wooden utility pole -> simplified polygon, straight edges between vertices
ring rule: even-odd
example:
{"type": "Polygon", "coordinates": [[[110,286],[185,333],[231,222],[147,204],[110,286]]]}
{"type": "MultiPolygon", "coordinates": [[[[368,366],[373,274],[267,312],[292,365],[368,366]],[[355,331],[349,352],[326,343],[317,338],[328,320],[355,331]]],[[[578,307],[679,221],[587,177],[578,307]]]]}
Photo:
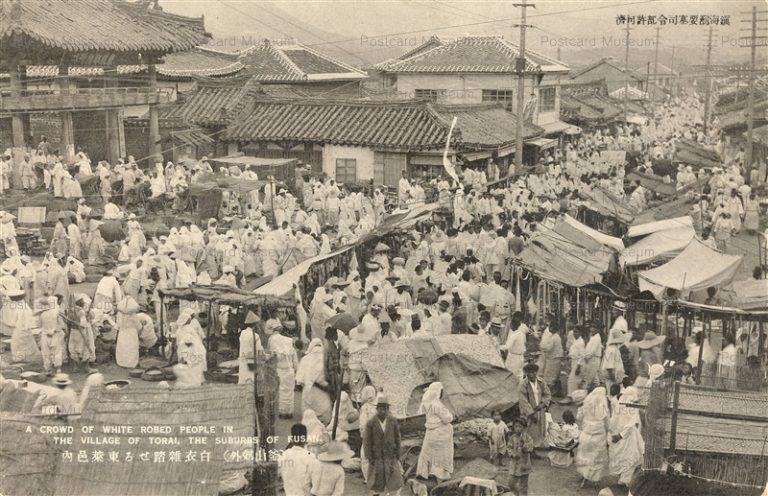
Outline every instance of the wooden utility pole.
{"type": "Polygon", "coordinates": [[[705,72],[705,103],[703,131],[706,136],[709,127],[711,107],[711,90],[712,86],[710,68],[711,60],[713,29],[711,25],[708,32],[707,47],[707,52],[705,72]]]}
{"type": "Polygon", "coordinates": [[[659,44],[660,36],[660,28],[658,25],[655,29],[656,33],[655,45],[654,50],[654,65],[653,69],[654,79],[654,83],[652,91],[651,100],[655,102],[655,92],[658,85],[658,74],[659,76],[658,67],[659,44]]]}
{"type": "Polygon", "coordinates": [[[524,118],[525,96],[525,79],[526,55],[525,57],[526,33],[527,7],[535,7],[535,5],[529,3],[525,0],[521,3],[512,3],[516,7],[521,7],[521,23],[515,26],[520,28],[519,52],[515,67],[517,78],[517,111],[516,132],[515,171],[519,174],[522,168],[523,150],[523,132],[524,118]]]}
{"type": "Polygon", "coordinates": [[[627,21],[626,26],[626,37],[625,41],[626,45],[625,52],[625,63],[624,84],[623,107],[623,111],[624,125],[626,125],[627,119],[628,94],[629,82],[629,75],[630,31],[630,25],[627,21]]]}
{"type": "Polygon", "coordinates": [[[673,97],[677,97],[677,91],[679,84],[679,80],[674,70],[675,49],[675,45],[671,47],[672,50],[670,66],[671,71],[674,77],[673,81],[673,91],[672,93],[673,97]]]}
{"type": "MultiPolygon", "coordinates": [[[[757,25],[758,21],[757,16],[758,12],[756,7],[753,7],[751,13],[741,13],[744,14],[751,14],[751,19],[741,21],[751,23],[751,29],[742,29],[742,31],[750,31],[750,37],[741,37],[741,40],[749,40],[749,42],[740,45],[744,47],[750,47],[751,51],[749,75],[749,91],[747,109],[747,141],[745,149],[745,161],[744,166],[746,174],[746,181],[749,182],[750,174],[752,165],[753,149],[753,134],[755,114],[755,103],[754,93],[756,69],[756,49],[758,45],[757,25]]],[[[767,39],[765,35],[762,35],[760,45],[765,47],[767,39]]],[[[761,14],[768,13],[768,11],[760,11],[761,14]]],[[[760,20],[765,22],[765,19],[760,20]]]]}

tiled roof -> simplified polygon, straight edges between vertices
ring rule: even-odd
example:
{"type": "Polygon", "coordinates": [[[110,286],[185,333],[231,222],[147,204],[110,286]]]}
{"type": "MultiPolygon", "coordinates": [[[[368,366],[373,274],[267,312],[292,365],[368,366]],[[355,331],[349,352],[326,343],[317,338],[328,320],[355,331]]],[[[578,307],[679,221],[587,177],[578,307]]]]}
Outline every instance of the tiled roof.
{"type": "Polygon", "coordinates": [[[153,7],[151,2],[130,2],[119,0],[35,0],[31,1],[4,2],[5,6],[0,12],[0,43],[7,43],[13,35],[22,35],[47,47],[57,48],[72,52],[95,51],[134,52],[169,52],[187,50],[203,42],[207,36],[204,29],[203,20],[170,14],[153,7]]]}
{"type": "Polygon", "coordinates": [[[157,72],[162,75],[172,77],[189,77],[193,76],[216,77],[234,75],[245,67],[235,54],[230,54],[201,47],[197,47],[192,50],[170,54],[164,57],[164,63],[157,65],[157,72]]]}
{"type": "MultiPolygon", "coordinates": [[[[354,101],[306,100],[287,100],[283,101],[258,101],[251,114],[241,122],[230,126],[223,139],[229,141],[294,141],[356,146],[367,146],[391,149],[432,149],[444,147],[450,126],[424,102],[391,103],[354,101]]],[[[453,133],[457,139],[459,133],[453,133]]]]}
{"type": "MultiPolygon", "coordinates": [[[[623,109],[622,102],[603,96],[586,93],[577,95],[561,95],[561,115],[565,118],[580,121],[609,121],[618,117],[623,113],[623,109]]],[[[643,113],[643,107],[628,101],[627,111],[631,113],[643,113]]]]}
{"type": "MultiPolygon", "coordinates": [[[[515,143],[517,119],[516,115],[504,109],[501,104],[491,103],[489,104],[454,105],[432,105],[433,109],[440,115],[449,122],[455,117],[457,118],[457,127],[461,133],[461,142],[459,146],[464,149],[475,148],[492,148],[509,145],[515,143]]],[[[544,130],[531,123],[525,123],[523,129],[523,139],[528,139],[542,134],[544,130]]]]}
{"type": "Polygon", "coordinates": [[[283,45],[266,40],[262,43],[254,46],[240,52],[240,60],[246,67],[249,73],[261,82],[295,82],[317,80],[346,80],[363,79],[367,77],[366,73],[353,67],[336,60],[306,46],[298,44],[283,45]]]}
{"type": "Polygon", "coordinates": [[[632,78],[639,81],[645,81],[645,74],[637,72],[631,70],[627,71],[626,69],[610,58],[602,58],[582,68],[575,69],[570,75],[571,79],[590,81],[596,81],[603,78],[605,76],[597,76],[591,75],[588,73],[601,65],[607,65],[618,71],[628,74],[632,78]]]}
{"type": "MultiPolygon", "coordinates": [[[[59,66],[53,65],[30,65],[26,67],[26,76],[36,78],[47,78],[59,76],[61,73],[59,66]]],[[[71,66],[67,68],[66,74],[71,76],[88,77],[105,75],[105,71],[103,67],[71,66]]],[[[117,74],[121,75],[126,74],[134,74],[146,70],[146,66],[136,65],[119,65],[116,69],[117,74]]],[[[1,74],[0,78],[9,76],[6,74],[1,74]]]]}
{"type": "Polygon", "coordinates": [[[212,126],[225,125],[237,116],[251,104],[260,93],[258,83],[251,79],[241,77],[220,81],[206,81],[198,80],[198,89],[181,104],[168,110],[162,117],[169,119],[177,119],[189,124],[193,124],[201,126],[212,126]]]}
{"type": "MultiPolygon", "coordinates": [[[[492,36],[469,36],[450,41],[444,41],[440,38],[431,38],[425,44],[435,47],[424,51],[420,47],[412,51],[413,55],[407,58],[390,60],[377,65],[376,68],[385,72],[402,73],[453,73],[457,72],[474,73],[514,73],[516,57],[519,53],[519,46],[500,37],[492,36]]],[[[526,49],[526,72],[567,72],[569,68],[557,60],[526,49]]]]}

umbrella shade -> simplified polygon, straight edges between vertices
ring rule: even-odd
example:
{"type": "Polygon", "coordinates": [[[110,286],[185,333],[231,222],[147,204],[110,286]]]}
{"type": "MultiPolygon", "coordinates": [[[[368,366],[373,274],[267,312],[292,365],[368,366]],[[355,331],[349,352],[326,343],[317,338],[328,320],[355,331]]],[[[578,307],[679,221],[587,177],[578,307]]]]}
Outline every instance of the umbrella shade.
{"type": "Polygon", "coordinates": [[[358,326],[358,322],[351,315],[347,313],[341,313],[331,317],[327,319],[326,326],[338,329],[344,332],[348,332],[351,329],[358,326]]]}
{"type": "Polygon", "coordinates": [[[425,304],[435,304],[438,300],[438,296],[436,292],[432,290],[425,290],[420,293],[418,297],[418,302],[425,304]]]}

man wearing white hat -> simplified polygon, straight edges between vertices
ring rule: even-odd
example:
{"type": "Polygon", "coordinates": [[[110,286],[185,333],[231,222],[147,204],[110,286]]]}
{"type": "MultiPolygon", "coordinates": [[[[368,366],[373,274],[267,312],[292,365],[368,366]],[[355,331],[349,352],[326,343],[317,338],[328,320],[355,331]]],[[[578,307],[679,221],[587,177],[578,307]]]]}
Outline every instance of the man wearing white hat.
{"type": "Polygon", "coordinates": [[[613,328],[610,332],[606,345],[604,355],[600,366],[601,374],[606,388],[609,392],[612,384],[621,384],[623,378],[625,374],[625,368],[621,356],[620,347],[627,342],[627,336],[619,328],[613,328]]]}

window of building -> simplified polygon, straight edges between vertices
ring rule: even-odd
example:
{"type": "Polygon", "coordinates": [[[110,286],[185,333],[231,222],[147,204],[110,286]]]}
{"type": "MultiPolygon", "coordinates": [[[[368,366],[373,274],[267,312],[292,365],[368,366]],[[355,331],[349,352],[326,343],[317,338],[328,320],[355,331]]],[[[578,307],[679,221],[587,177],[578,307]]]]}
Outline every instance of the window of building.
{"type": "Polygon", "coordinates": [[[514,99],[513,96],[513,90],[489,90],[483,89],[481,98],[483,102],[500,102],[504,104],[512,104],[514,99]]]}
{"type": "Polygon", "coordinates": [[[556,106],[556,88],[543,88],[539,90],[539,106],[540,112],[545,112],[554,111],[556,106]]]}
{"type": "Polygon", "coordinates": [[[356,173],[357,163],[356,159],[336,159],[336,165],[335,178],[338,183],[343,183],[350,184],[356,182],[356,173]]]}
{"type": "Polygon", "coordinates": [[[426,100],[435,102],[441,99],[445,96],[446,92],[445,90],[437,89],[414,89],[414,97],[417,99],[426,100]]]}

